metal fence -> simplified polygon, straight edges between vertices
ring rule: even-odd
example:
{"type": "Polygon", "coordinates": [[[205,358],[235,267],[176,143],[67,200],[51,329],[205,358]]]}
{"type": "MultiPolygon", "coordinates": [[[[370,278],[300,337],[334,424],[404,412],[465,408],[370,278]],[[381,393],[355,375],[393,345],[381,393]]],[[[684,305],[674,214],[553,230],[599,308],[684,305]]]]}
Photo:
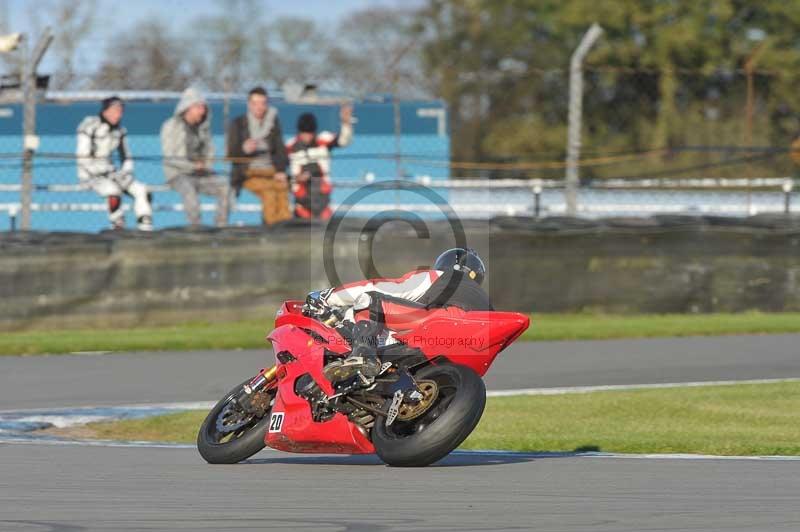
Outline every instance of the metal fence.
{"type": "MultiPolygon", "coordinates": [[[[793,200],[796,182],[787,177],[748,179],[701,178],[675,179],[609,179],[581,188],[578,197],[578,215],[589,218],[633,216],[646,216],[656,214],[713,214],[729,216],[746,216],[767,213],[800,213],[800,202],[793,200]]],[[[464,219],[486,219],[497,215],[542,217],[568,215],[569,211],[564,180],[536,179],[433,179],[427,175],[410,180],[434,191],[447,202],[453,213],[464,219]]],[[[36,184],[32,209],[35,228],[54,230],[98,231],[106,227],[106,204],[84,186],[68,183],[36,184]]],[[[362,179],[336,180],[333,207],[346,206],[348,212],[358,215],[370,215],[384,211],[410,211],[425,216],[442,216],[441,206],[407,193],[388,193],[352,204],[349,199],[353,191],[375,182],[375,174],[366,174],[362,179]]],[[[183,207],[177,194],[164,184],[149,184],[156,199],[154,206],[156,227],[184,225],[183,207]]],[[[244,191],[231,214],[231,225],[259,225],[261,208],[255,197],[244,191]]],[[[0,230],[17,230],[21,205],[19,201],[0,202],[0,211],[7,215],[0,219],[0,230]]],[[[0,184],[0,195],[18,195],[21,191],[21,184],[0,184]]],[[[216,205],[205,202],[202,206],[204,219],[210,224],[216,205]]]]}
{"type": "MultiPolygon", "coordinates": [[[[799,73],[758,69],[754,60],[739,68],[671,69],[630,68],[599,62],[592,57],[592,41],[605,38],[595,26],[563,69],[516,72],[505,102],[489,101],[479,88],[445,102],[399,94],[358,94],[314,92],[310,95],[289,95],[273,90],[287,136],[292,133],[292,123],[302,109],[314,109],[324,129],[336,129],[338,103],[356,100],[355,142],[333,156],[334,206],[343,205],[356,188],[377,180],[407,179],[433,188],[463,217],[485,218],[498,215],[561,216],[638,216],[662,213],[696,213],[732,216],[800,212],[796,195],[800,149],[792,146],[800,131],[800,98],[796,90],[799,73]],[[305,102],[292,107],[290,100],[305,102]]],[[[96,113],[97,101],[112,91],[51,92],[36,105],[39,150],[29,150],[18,126],[3,128],[3,121],[21,119],[22,105],[0,105],[0,214],[0,231],[19,227],[25,195],[21,182],[26,152],[32,169],[31,222],[32,229],[96,231],[106,227],[105,206],[98,196],[77,184],[74,157],[74,130],[81,116],[96,113]],[[71,104],[82,112],[67,115],[71,104]]],[[[141,91],[127,95],[133,102],[125,117],[137,166],[136,177],[155,191],[156,226],[161,227],[185,224],[180,197],[163,183],[158,129],[178,94],[166,91],[141,91]],[[145,110],[145,99],[156,107],[145,110]]],[[[216,152],[223,154],[225,122],[245,109],[241,93],[211,93],[216,152]]],[[[438,210],[399,192],[359,203],[352,212],[373,213],[390,207],[427,214],[438,210]]],[[[243,191],[231,216],[231,224],[259,224],[259,207],[255,197],[243,191]]],[[[204,221],[211,222],[214,205],[204,204],[204,221]]],[[[215,170],[225,175],[229,165],[220,159],[215,170]]]]}

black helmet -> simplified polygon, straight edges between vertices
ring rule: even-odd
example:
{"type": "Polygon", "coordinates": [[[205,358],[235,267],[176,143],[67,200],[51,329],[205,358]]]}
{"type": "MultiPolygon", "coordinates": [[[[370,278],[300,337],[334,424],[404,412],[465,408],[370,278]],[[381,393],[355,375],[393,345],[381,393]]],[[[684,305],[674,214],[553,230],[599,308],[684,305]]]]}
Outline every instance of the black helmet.
{"type": "Polygon", "coordinates": [[[464,271],[469,277],[479,284],[483,281],[486,271],[484,263],[475,251],[471,249],[459,248],[454,248],[446,251],[437,258],[433,268],[445,272],[451,270],[464,271]]]}

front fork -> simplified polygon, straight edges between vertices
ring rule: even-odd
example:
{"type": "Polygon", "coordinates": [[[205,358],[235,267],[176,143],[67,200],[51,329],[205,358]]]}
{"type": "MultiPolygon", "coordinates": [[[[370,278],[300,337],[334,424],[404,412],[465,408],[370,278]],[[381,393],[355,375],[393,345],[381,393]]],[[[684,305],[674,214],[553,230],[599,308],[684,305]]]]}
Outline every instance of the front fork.
{"type": "Polygon", "coordinates": [[[248,395],[262,390],[274,380],[277,374],[277,365],[263,370],[247,384],[243,388],[246,394],[248,395]]]}
{"type": "Polygon", "coordinates": [[[278,367],[274,366],[263,370],[248,383],[243,386],[241,391],[235,399],[236,403],[246,412],[263,416],[269,406],[269,399],[261,392],[266,392],[275,383],[277,374],[278,367]]]}

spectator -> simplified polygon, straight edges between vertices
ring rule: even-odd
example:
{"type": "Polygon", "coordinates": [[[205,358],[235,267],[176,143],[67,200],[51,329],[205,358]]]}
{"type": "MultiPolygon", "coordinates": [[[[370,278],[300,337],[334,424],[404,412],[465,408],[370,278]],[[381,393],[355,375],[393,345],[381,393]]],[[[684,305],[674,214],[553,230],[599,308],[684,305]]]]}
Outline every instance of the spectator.
{"type": "Polygon", "coordinates": [[[295,181],[293,188],[295,200],[295,216],[302,218],[319,218],[325,220],[329,219],[332,213],[329,206],[332,187],[330,179],[330,151],[335,148],[347,146],[353,137],[351,106],[343,106],[340,110],[341,127],[338,135],[324,130],[317,135],[317,121],[312,113],[304,113],[299,117],[297,125],[297,135],[287,145],[291,166],[291,171],[295,181]]]}
{"type": "Polygon", "coordinates": [[[77,130],[77,146],[76,153],[79,180],[107,199],[110,225],[114,229],[121,229],[125,227],[124,212],[122,208],[122,193],[133,197],[138,230],[152,231],[152,217],[151,196],[144,184],[135,180],[133,175],[134,163],[128,147],[125,127],[120,126],[124,111],[124,103],[117,95],[102,100],[100,115],[84,117],[77,130]],[[119,167],[115,167],[112,157],[116,151],[118,155],[119,167]]]}
{"type": "Polygon", "coordinates": [[[226,226],[230,204],[230,189],[224,178],[215,174],[212,168],[214,149],[210,129],[210,110],[202,94],[194,88],[187,88],[182,94],[172,117],[165,121],[161,128],[161,138],[164,172],[168,185],[181,194],[187,218],[192,227],[200,225],[201,221],[199,194],[207,194],[217,197],[217,207],[215,222],[217,226],[226,226]]]}
{"type": "Polygon", "coordinates": [[[283,141],[279,117],[275,108],[269,106],[267,91],[261,87],[255,87],[248,94],[247,113],[233,120],[229,127],[227,154],[232,160],[231,184],[238,195],[243,186],[261,199],[263,223],[269,225],[291,218],[288,195],[288,178],[286,172],[288,160],[283,141]]]}

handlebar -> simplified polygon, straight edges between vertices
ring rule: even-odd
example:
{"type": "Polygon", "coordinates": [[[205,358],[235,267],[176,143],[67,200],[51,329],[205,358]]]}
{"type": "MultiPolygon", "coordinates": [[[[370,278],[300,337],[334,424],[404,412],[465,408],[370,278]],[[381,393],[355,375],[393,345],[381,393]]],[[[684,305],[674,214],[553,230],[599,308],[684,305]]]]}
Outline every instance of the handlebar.
{"type": "Polygon", "coordinates": [[[327,326],[332,327],[343,318],[342,312],[337,309],[328,305],[320,291],[313,291],[308,294],[305,302],[302,308],[303,315],[317,319],[327,326]]]}

